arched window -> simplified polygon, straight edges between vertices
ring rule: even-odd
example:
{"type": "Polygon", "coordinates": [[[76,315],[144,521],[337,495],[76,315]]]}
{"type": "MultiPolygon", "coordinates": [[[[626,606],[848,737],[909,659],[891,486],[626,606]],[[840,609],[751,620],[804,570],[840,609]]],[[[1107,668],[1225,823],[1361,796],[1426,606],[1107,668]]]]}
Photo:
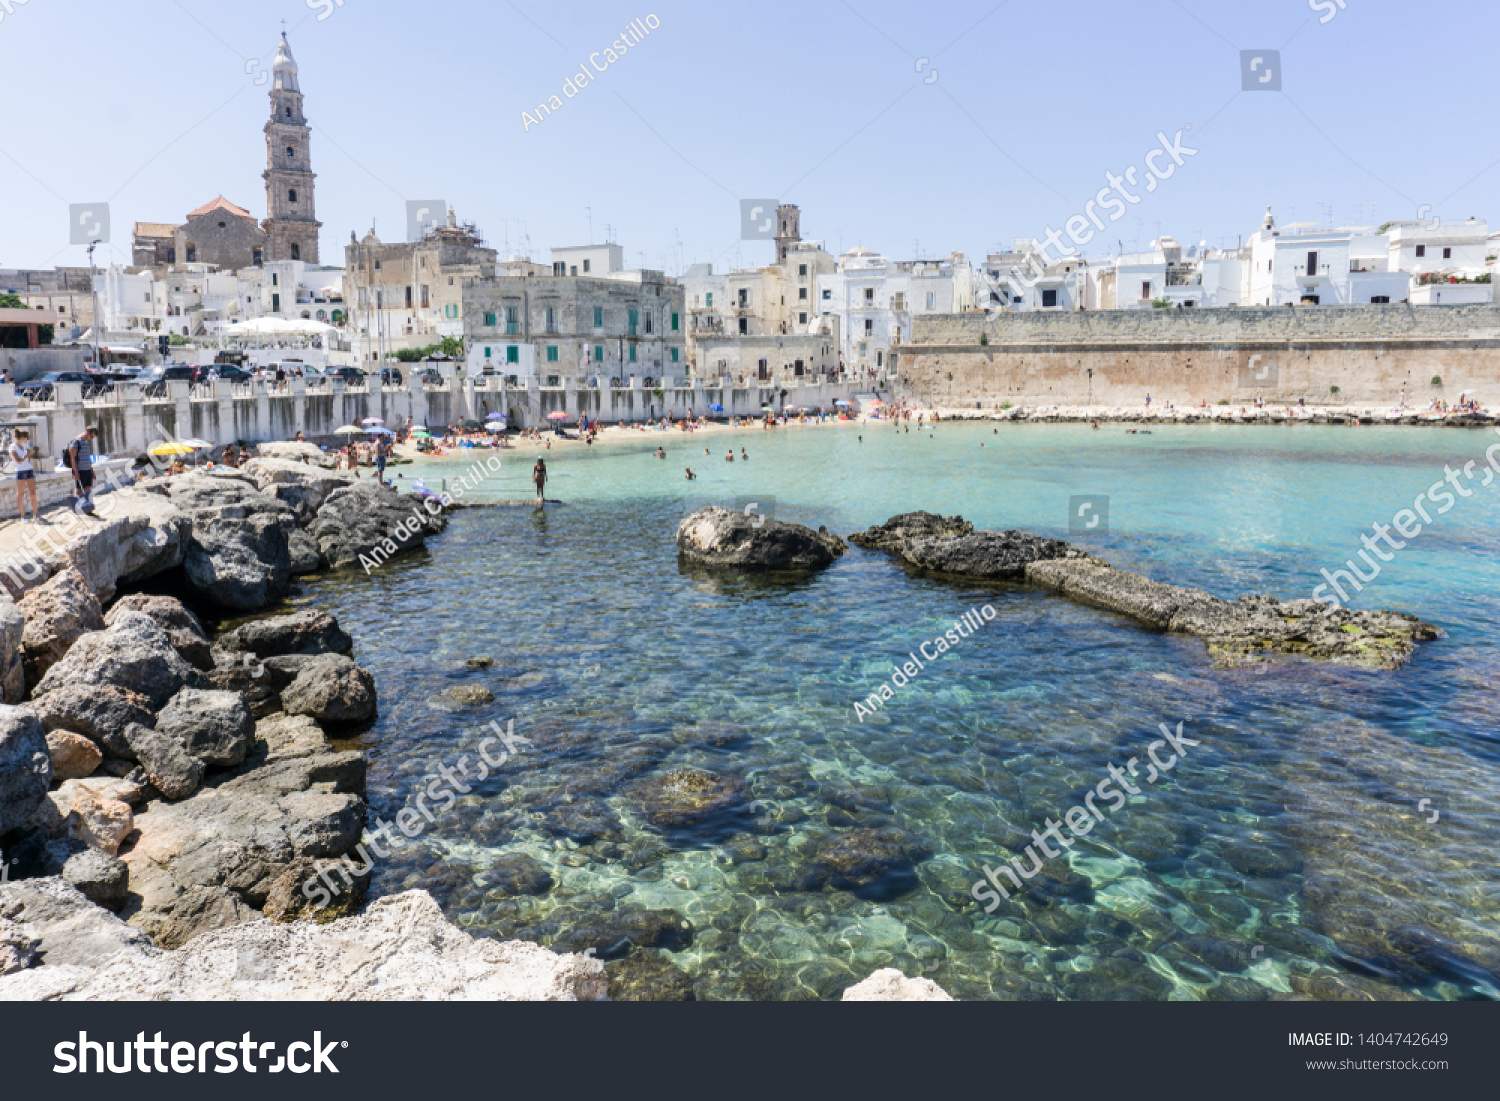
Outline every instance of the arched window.
{"type": "Polygon", "coordinates": [[[297,193],[295,189],[289,189],[289,202],[293,203],[297,202],[297,193]]]}
{"type": "Polygon", "coordinates": [[[292,117],[292,108],[288,105],[285,109],[285,116],[289,118],[292,117]]]}
{"type": "Polygon", "coordinates": [[[291,158],[295,156],[295,148],[292,146],[288,146],[286,149],[286,157],[291,158]]]}
{"type": "Polygon", "coordinates": [[[300,260],[300,245],[294,242],[291,246],[291,259],[296,260],[300,260]]]}

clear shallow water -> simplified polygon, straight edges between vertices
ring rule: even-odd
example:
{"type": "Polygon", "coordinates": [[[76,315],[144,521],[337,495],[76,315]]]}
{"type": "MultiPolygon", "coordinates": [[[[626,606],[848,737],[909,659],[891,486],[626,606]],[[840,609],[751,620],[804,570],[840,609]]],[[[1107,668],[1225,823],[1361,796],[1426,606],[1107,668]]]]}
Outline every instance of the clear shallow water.
{"type": "MultiPolygon", "coordinates": [[[[678,519],[701,504],[758,501],[764,512],[846,534],[915,507],[1070,538],[1119,565],[1230,597],[1255,590],[1302,597],[1359,549],[1358,537],[1490,444],[1490,435],[1449,430],[1165,427],[1134,437],[1117,427],[950,425],[928,434],[831,427],[733,435],[752,461],[725,464],[726,435],[705,442],[656,433],[617,447],[547,453],[560,508],[464,510],[426,553],[377,573],[312,582],[297,600],[336,613],[380,683],[381,719],[367,735],[372,819],[411,805],[437,767],[474,752],[497,720],[534,742],[375,871],[375,893],[425,886],[472,932],[608,950],[628,913],[675,910],[695,929],[659,951],[708,998],[828,998],[880,966],[929,975],[959,998],[1496,997],[1500,988],[1500,874],[1494,855],[1500,763],[1494,724],[1497,485],[1462,501],[1387,565],[1355,605],[1411,610],[1449,632],[1390,674],[1289,662],[1258,672],[1213,669],[1201,645],[1019,587],[973,585],[913,576],[887,557],[854,549],[826,573],[793,583],[680,569],[672,542],[678,519]],[[984,864],[999,865],[1154,737],[1179,721],[1201,745],[990,915],[968,895],[984,864]],[[648,821],[650,785],[680,767],[743,783],[744,798],[718,819],[670,832],[648,821]],[[998,616],[860,723],[853,710],[915,646],[985,602],[998,616]],[[511,895],[493,871],[520,852],[538,859],[555,883],[539,896],[511,895]],[[1110,496],[1110,532],[1068,536],[1068,499],[1081,493],[1110,496]],[[818,878],[854,847],[865,858],[857,891],[818,878]],[[494,703],[463,708],[434,697],[469,683],[494,692],[494,703]],[[475,655],[496,659],[488,671],[464,668],[475,655]]],[[[527,498],[532,456],[506,453],[502,469],[469,498],[527,498]]],[[[462,468],[426,468],[429,486],[462,468]]]]}

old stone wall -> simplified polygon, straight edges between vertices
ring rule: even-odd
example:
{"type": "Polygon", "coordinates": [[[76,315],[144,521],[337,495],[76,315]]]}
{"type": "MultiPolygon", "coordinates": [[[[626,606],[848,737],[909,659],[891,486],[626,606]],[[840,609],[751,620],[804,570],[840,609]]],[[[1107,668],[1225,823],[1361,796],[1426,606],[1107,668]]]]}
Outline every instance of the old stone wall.
{"type": "Polygon", "coordinates": [[[1370,306],[1228,310],[1091,311],[1052,314],[944,315],[915,319],[915,342],[894,349],[896,373],[919,398],[934,405],[964,406],[972,404],[1137,406],[1150,394],[1156,405],[1244,404],[1260,397],[1271,403],[1396,403],[1404,389],[1409,404],[1424,407],[1435,397],[1454,403],[1462,393],[1500,407],[1500,305],[1446,307],[1370,306]]]}

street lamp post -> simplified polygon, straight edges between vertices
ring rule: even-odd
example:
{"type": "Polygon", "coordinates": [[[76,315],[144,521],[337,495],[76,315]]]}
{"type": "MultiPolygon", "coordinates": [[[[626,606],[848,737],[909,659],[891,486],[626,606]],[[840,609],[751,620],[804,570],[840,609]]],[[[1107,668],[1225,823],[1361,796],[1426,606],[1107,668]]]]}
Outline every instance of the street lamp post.
{"type": "Polygon", "coordinates": [[[98,305],[97,289],[95,284],[96,274],[94,259],[94,250],[101,240],[96,240],[89,244],[87,250],[90,264],[91,282],[91,299],[93,312],[94,364],[96,370],[102,366],[99,348],[99,329],[101,320],[98,305]]]}

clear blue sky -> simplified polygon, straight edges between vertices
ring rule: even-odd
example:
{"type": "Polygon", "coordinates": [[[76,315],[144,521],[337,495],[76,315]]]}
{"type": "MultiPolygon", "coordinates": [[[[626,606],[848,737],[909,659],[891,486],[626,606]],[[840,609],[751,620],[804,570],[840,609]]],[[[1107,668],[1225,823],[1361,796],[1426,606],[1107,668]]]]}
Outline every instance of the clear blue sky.
{"type": "Polygon", "coordinates": [[[446,199],[496,247],[519,251],[523,230],[537,259],[552,245],[585,243],[611,226],[632,267],[769,262],[770,244],[739,241],[739,198],[771,198],[800,204],[804,237],[846,249],[860,243],[894,256],[970,253],[1063,224],[1097,189],[1186,124],[1197,155],[1107,231],[1108,249],[1143,247],[1160,232],[1222,246],[1254,231],[1268,202],[1280,219],[1348,224],[1413,217],[1423,203],[1444,217],[1500,217],[1500,115],[1493,109],[1500,5],[1494,1],[1316,0],[1148,0],[1113,2],[811,0],[738,5],[660,0],[610,2],[335,0],[18,0],[0,22],[0,65],[8,98],[0,138],[0,268],[85,263],[84,249],[67,245],[67,203],[111,202],[113,259],[128,263],[130,226],[137,220],[174,222],[218,193],[264,217],[266,85],[256,86],[286,19],[311,122],[324,262],[340,263],[351,230],[404,238],[404,199],[446,199]],[[521,113],[549,97],[631,20],[654,14],[661,26],[544,122],[525,132],[521,113]],[[1241,92],[1239,49],[1281,49],[1284,92],[1241,92]]]}

